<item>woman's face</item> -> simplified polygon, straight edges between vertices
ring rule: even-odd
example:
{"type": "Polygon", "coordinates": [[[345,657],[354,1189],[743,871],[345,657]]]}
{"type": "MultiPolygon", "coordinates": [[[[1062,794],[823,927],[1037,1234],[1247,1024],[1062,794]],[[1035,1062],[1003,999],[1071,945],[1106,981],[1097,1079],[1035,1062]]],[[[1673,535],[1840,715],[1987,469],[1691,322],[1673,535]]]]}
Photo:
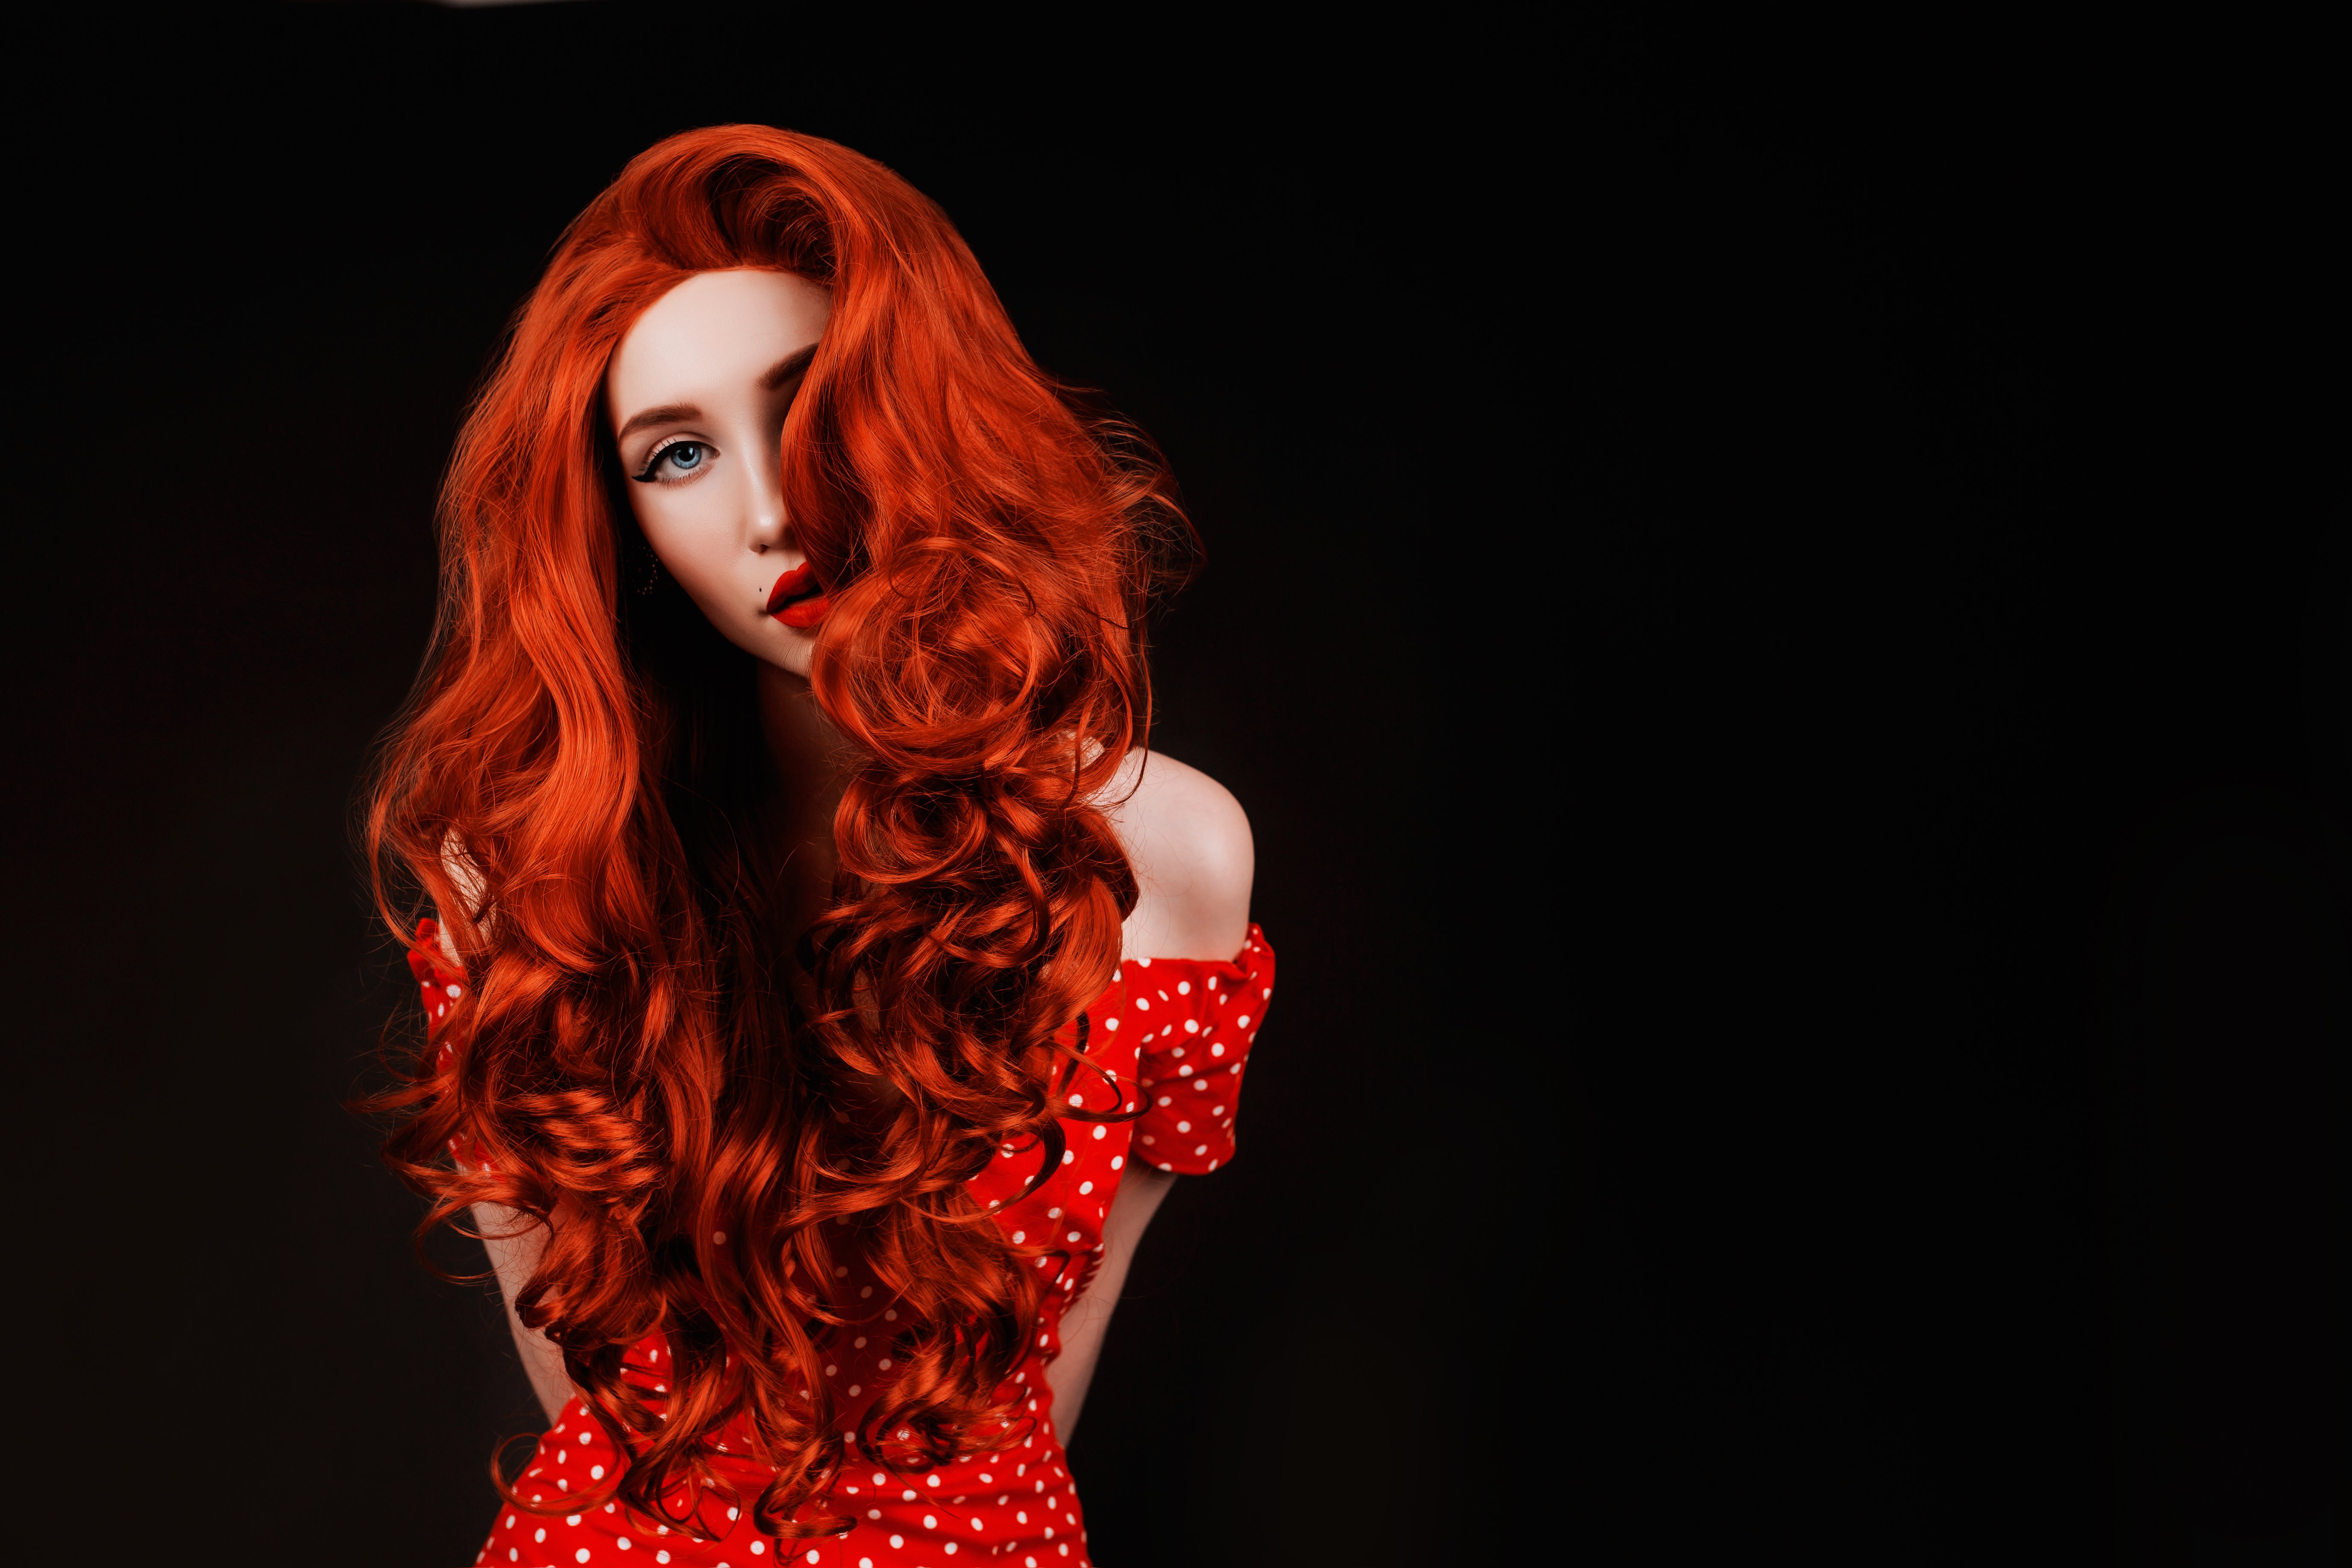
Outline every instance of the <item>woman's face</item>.
{"type": "Polygon", "coordinates": [[[783,510],[781,490],[781,430],[829,315],[828,292],[792,273],[744,269],[698,273],[673,288],[638,319],[614,353],[605,381],[607,411],[635,519],[662,564],[728,639],[767,662],[805,678],[824,604],[805,572],[787,577],[805,561],[783,510]]]}

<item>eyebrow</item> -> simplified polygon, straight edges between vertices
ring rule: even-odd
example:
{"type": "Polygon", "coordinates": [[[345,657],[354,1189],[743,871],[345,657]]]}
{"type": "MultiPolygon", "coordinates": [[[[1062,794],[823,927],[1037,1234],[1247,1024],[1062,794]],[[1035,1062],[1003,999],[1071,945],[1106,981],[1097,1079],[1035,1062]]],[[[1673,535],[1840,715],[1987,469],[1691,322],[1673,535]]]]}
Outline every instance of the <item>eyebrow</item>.
{"type": "MultiPolygon", "coordinates": [[[[631,416],[615,433],[615,442],[623,441],[635,433],[655,426],[699,420],[703,416],[698,405],[688,404],[671,404],[646,409],[631,416]]],[[[774,391],[808,368],[819,345],[813,342],[782,359],[761,376],[760,384],[764,391],[774,391]]]]}
{"type": "Polygon", "coordinates": [[[701,412],[695,405],[678,404],[657,406],[644,410],[634,416],[621,426],[614,438],[616,442],[624,441],[631,435],[644,428],[663,424],[698,420],[701,417],[701,412]]]}
{"type": "Polygon", "coordinates": [[[763,390],[774,391],[793,376],[805,371],[812,362],[819,344],[814,342],[782,359],[762,376],[761,384],[763,390]]]}

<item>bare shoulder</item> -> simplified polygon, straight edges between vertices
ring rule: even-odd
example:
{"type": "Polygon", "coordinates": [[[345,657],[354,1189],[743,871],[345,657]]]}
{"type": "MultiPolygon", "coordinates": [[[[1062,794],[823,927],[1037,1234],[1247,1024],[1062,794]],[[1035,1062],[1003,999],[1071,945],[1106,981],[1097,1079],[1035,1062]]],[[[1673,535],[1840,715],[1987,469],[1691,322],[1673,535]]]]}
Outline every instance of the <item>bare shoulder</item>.
{"type": "Polygon", "coordinates": [[[1126,924],[1124,956],[1224,960],[1235,956],[1246,937],[1254,872],[1254,846],[1248,819],[1233,794],[1211,776],[1162,752],[1130,753],[1105,799],[1105,808],[1126,849],[1139,883],[1139,902],[1126,924]]]}
{"type": "Polygon", "coordinates": [[[470,935],[475,921],[487,926],[490,920],[483,900],[483,879],[453,829],[444,839],[442,859],[444,870],[458,895],[457,908],[436,908],[438,945],[453,971],[463,971],[458,947],[454,939],[457,922],[466,921],[470,935]]]}

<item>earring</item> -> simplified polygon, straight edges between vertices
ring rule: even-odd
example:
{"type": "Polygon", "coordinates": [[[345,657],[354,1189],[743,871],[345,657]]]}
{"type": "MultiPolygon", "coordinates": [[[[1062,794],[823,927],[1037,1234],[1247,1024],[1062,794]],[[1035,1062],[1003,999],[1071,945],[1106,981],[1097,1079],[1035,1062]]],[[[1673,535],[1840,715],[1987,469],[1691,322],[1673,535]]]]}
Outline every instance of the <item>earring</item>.
{"type": "Polygon", "coordinates": [[[653,552],[649,548],[647,552],[649,559],[649,567],[644,581],[635,591],[640,596],[651,595],[657,586],[661,576],[661,563],[657,553],[653,552]]]}

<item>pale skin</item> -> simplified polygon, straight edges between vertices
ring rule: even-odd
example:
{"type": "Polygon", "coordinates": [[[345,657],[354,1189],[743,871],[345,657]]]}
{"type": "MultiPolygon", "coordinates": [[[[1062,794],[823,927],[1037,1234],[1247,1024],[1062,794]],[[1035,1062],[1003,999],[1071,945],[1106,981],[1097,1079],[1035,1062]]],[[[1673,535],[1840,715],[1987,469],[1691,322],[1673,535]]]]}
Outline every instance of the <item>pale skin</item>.
{"type": "MultiPolygon", "coordinates": [[[[787,917],[805,924],[825,899],[835,864],[830,818],[846,778],[845,743],[817,709],[807,679],[816,632],[786,626],[766,608],[777,578],[803,563],[781,494],[782,428],[828,317],[825,289],[786,272],[747,269],[695,274],[654,303],[621,342],[607,372],[604,409],[637,522],[662,565],[723,635],[757,658],[761,729],[784,777],[794,782],[788,812],[787,917]]],[[[1122,956],[1231,960],[1245,941],[1255,859],[1247,820],[1234,797],[1210,776],[1159,752],[1128,757],[1102,803],[1136,874],[1140,897],[1123,928],[1122,956]]],[[[1095,1279],[1064,1317],[1062,1352],[1048,1370],[1057,1436],[1070,1439],[1136,1246],[1175,1177],[1130,1164],[1104,1225],[1104,1255],[1095,1279]]],[[[513,1313],[512,1299],[536,1268],[546,1233],[501,1206],[478,1205],[473,1210],[507,1300],[509,1320],[525,1367],[551,1423],[573,1395],[557,1351],[513,1313]]]]}

